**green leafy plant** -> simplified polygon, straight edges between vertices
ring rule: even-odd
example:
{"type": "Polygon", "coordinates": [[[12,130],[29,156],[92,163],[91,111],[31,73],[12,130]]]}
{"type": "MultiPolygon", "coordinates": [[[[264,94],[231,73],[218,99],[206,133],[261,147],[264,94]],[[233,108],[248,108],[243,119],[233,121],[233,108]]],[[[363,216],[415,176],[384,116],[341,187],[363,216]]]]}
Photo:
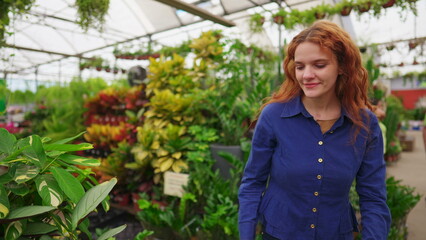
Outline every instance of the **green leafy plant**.
{"type": "Polygon", "coordinates": [[[93,78],[86,81],[76,79],[69,83],[69,85],[63,86],[40,87],[36,93],[35,99],[37,104],[46,108],[49,113],[45,118],[35,122],[31,125],[31,128],[42,130],[42,132],[34,132],[32,133],[52,138],[54,140],[64,138],[68,136],[74,135],[85,130],[83,114],[86,110],[82,107],[84,104],[85,98],[90,97],[106,87],[107,85],[104,80],[97,78],[93,78]],[[42,124],[37,126],[34,126],[34,124],[42,124]]]}
{"type": "Polygon", "coordinates": [[[33,0],[6,0],[0,2],[0,48],[1,48],[5,40],[5,34],[9,35],[13,34],[11,32],[7,32],[7,27],[9,26],[10,22],[10,16],[12,16],[8,13],[10,12],[17,15],[21,15],[26,13],[30,10],[33,5],[35,1],[33,0]]]}
{"type": "MultiPolygon", "coordinates": [[[[26,138],[18,139],[4,129],[0,129],[0,165],[1,169],[0,178],[0,224],[1,222],[0,234],[4,236],[4,240],[14,240],[26,236],[40,236],[57,235],[71,239],[80,239],[79,234],[86,234],[91,240],[91,235],[88,231],[89,220],[85,217],[101,203],[107,211],[109,207],[106,198],[118,180],[114,179],[100,184],[92,177],[90,169],[83,170],[76,166],[99,166],[99,161],[70,154],[70,152],[85,150],[93,147],[89,143],[73,144],[67,144],[82,135],[82,133],[73,137],[64,139],[51,143],[49,138],[41,138],[37,135],[32,135],[26,138]]],[[[111,236],[125,228],[121,227],[105,233],[111,236]]]]}
{"type": "Polygon", "coordinates": [[[263,29],[263,25],[265,21],[265,17],[261,14],[260,13],[256,13],[252,15],[251,14],[249,21],[250,30],[254,32],[261,32],[263,29]]]}
{"type": "Polygon", "coordinates": [[[400,239],[397,233],[401,233],[405,237],[408,232],[406,222],[409,212],[414,208],[421,198],[421,194],[416,194],[414,188],[401,184],[402,180],[397,180],[393,177],[391,177],[386,180],[387,192],[387,203],[391,212],[392,220],[392,227],[396,233],[393,233],[391,230],[390,236],[394,236],[387,239],[391,240],[395,240],[400,239]]]}
{"type": "Polygon", "coordinates": [[[395,96],[391,95],[386,98],[387,109],[386,107],[386,116],[383,121],[383,123],[386,127],[386,140],[387,138],[385,149],[387,155],[394,155],[399,153],[402,151],[397,135],[397,131],[399,130],[400,124],[402,120],[402,117],[405,111],[400,99],[395,96]]]}
{"type": "MultiPolygon", "coordinates": [[[[386,202],[390,210],[391,215],[392,219],[391,227],[387,240],[402,240],[407,239],[408,229],[406,225],[407,218],[410,211],[414,208],[421,198],[420,194],[415,193],[415,188],[402,184],[402,180],[398,180],[391,176],[386,179],[387,202],[386,202]]],[[[355,181],[352,185],[350,195],[350,201],[355,211],[359,213],[359,197],[355,189],[355,181]]],[[[362,239],[361,234],[359,234],[356,239],[362,239]]],[[[360,224],[362,225],[362,221],[360,224]]]]}
{"type": "MultiPolygon", "coordinates": [[[[184,187],[185,192],[181,198],[171,197],[163,198],[160,200],[146,194],[140,194],[141,198],[138,202],[140,210],[137,214],[144,227],[155,232],[153,236],[162,239],[189,239],[195,237],[199,239],[238,239],[237,218],[238,220],[238,203],[237,196],[239,183],[243,169],[244,162],[236,158],[229,154],[224,153],[222,156],[229,161],[235,167],[231,171],[232,178],[225,180],[220,176],[218,171],[212,171],[213,162],[209,149],[209,144],[218,138],[214,129],[203,127],[199,125],[195,125],[188,128],[191,138],[191,150],[186,153],[189,164],[189,180],[188,185],[184,187]]],[[[248,152],[249,145],[245,145],[244,150],[248,152]]]]}
{"type": "Polygon", "coordinates": [[[227,46],[224,54],[228,57],[218,65],[216,72],[216,77],[211,88],[205,91],[200,104],[207,116],[207,126],[217,129],[220,137],[219,143],[226,145],[240,145],[241,138],[245,137],[249,126],[264,98],[270,95],[274,88],[275,66],[279,59],[276,55],[252,45],[248,46],[237,40],[230,39],[225,42],[227,46]]]}
{"type": "Polygon", "coordinates": [[[78,10],[78,14],[79,18],[78,21],[79,25],[86,31],[91,27],[95,27],[96,28],[101,29],[103,24],[105,20],[105,16],[109,8],[110,0],[76,0],[75,4],[78,10]]]}

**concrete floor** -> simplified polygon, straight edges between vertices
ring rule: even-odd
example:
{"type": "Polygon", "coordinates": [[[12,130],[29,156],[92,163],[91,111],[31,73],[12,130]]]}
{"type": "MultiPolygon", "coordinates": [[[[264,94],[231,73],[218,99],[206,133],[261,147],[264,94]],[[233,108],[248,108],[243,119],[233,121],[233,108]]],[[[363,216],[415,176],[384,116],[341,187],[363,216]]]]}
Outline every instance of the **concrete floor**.
{"type": "Polygon", "coordinates": [[[387,171],[388,176],[393,176],[397,179],[402,179],[402,184],[414,187],[418,193],[422,195],[421,199],[415,207],[409,214],[407,222],[409,232],[408,236],[408,240],[426,240],[426,156],[423,142],[422,131],[407,131],[407,135],[415,137],[415,144],[413,152],[402,152],[401,158],[396,162],[389,165],[388,164],[387,171]]]}

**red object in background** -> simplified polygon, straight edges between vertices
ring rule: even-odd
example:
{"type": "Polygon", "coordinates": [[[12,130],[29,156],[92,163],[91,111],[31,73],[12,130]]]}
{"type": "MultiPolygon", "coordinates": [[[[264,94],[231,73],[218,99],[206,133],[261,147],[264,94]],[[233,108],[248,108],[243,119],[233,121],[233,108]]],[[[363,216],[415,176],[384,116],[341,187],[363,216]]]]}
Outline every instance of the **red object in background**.
{"type": "Polygon", "coordinates": [[[414,109],[415,107],[415,105],[419,98],[426,96],[426,89],[412,89],[408,90],[392,90],[391,93],[396,96],[400,98],[402,100],[403,104],[406,109],[414,109]]]}

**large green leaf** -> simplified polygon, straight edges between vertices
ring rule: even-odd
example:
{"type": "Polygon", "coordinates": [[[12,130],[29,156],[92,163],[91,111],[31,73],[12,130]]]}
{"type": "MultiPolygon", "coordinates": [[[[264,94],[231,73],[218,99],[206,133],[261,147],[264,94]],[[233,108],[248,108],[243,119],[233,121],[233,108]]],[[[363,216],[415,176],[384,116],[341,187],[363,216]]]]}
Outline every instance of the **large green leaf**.
{"type": "Polygon", "coordinates": [[[46,161],[46,157],[42,142],[39,136],[35,135],[33,135],[29,137],[29,141],[36,158],[35,160],[38,160],[43,167],[46,161]]]}
{"type": "Polygon", "coordinates": [[[49,206],[24,206],[26,207],[22,207],[12,210],[9,215],[7,219],[13,219],[24,218],[33,216],[48,212],[57,208],[49,206]]]}
{"type": "Polygon", "coordinates": [[[52,172],[54,177],[59,184],[59,185],[62,190],[70,200],[74,203],[78,203],[85,193],[84,190],[83,186],[81,184],[74,176],[64,169],[55,167],[51,169],[52,172]]]}
{"type": "Polygon", "coordinates": [[[49,151],[45,153],[47,154],[46,155],[53,158],[63,154],[67,152],[65,151],[49,151]]]}
{"type": "Polygon", "coordinates": [[[0,219],[6,218],[6,217],[9,213],[10,209],[10,205],[8,197],[8,195],[5,188],[1,185],[0,186],[0,219]]]}
{"type": "MultiPolygon", "coordinates": [[[[42,168],[42,161],[40,161],[38,157],[34,147],[33,146],[34,136],[37,136],[35,135],[20,139],[19,139],[16,145],[17,145],[19,149],[23,149],[22,154],[27,158],[24,160],[28,161],[28,160],[39,167],[42,168]]],[[[36,147],[37,149],[37,143],[35,143],[36,147]]],[[[37,135],[39,141],[40,140],[38,136],[37,135]]]]}
{"type": "Polygon", "coordinates": [[[93,148],[93,145],[88,143],[82,143],[78,144],[48,144],[44,145],[44,149],[47,151],[77,151],[88,150],[93,148]]]}
{"type": "Polygon", "coordinates": [[[13,180],[13,178],[14,172],[11,172],[11,171],[10,167],[6,172],[1,175],[0,176],[0,185],[3,185],[13,180]]]}
{"type": "Polygon", "coordinates": [[[59,159],[69,164],[78,165],[88,166],[95,167],[100,165],[100,161],[96,159],[88,158],[74,155],[68,154],[61,154],[63,155],[59,156],[59,159]]]}
{"type": "Polygon", "coordinates": [[[64,144],[72,141],[78,138],[84,134],[86,132],[82,132],[77,135],[69,138],[67,138],[63,139],[55,142],[54,144],[64,144]]]}
{"type": "Polygon", "coordinates": [[[16,141],[16,137],[12,134],[9,133],[6,129],[2,128],[0,128],[0,153],[5,153],[9,154],[12,153],[14,145],[15,145],[16,141]]]}
{"type": "Polygon", "coordinates": [[[104,233],[100,236],[99,237],[97,240],[106,240],[110,238],[111,237],[112,237],[121,232],[125,229],[127,225],[123,224],[125,225],[122,225],[118,227],[111,229],[104,233]]]}
{"type": "Polygon", "coordinates": [[[44,205],[57,207],[58,206],[63,202],[63,196],[64,194],[53,176],[49,174],[44,174],[36,179],[35,183],[36,181],[37,190],[42,199],[44,205]]]}
{"type": "Polygon", "coordinates": [[[21,184],[15,183],[17,182],[12,181],[6,185],[7,189],[9,190],[16,195],[20,196],[24,196],[28,194],[29,192],[29,188],[25,183],[21,184]]]}
{"type": "Polygon", "coordinates": [[[6,228],[4,238],[6,240],[15,240],[19,238],[22,235],[24,226],[23,222],[19,221],[15,221],[10,223],[9,224],[6,228]]]}
{"type": "Polygon", "coordinates": [[[37,235],[46,234],[54,231],[57,230],[57,227],[46,223],[39,222],[36,222],[32,223],[28,223],[24,232],[23,231],[23,235],[37,235]]]}
{"type": "Polygon", "coordinates": [[[117,182],[117,178],[112,178],[110,181],[104,182],[88,190],[86,194],[82,197],[80,201],[77,205],[72,214],[72,229],[75,230],[77,226],[79,220],[83,218],[92,211],[106,198],[117,182]]]}
{"type": "Polygon", "coordinates": [[[20,154],[28,148],[30,147],[29,144],[28,146],[24,146],[24,147],[20,149],[15,151],[5,158],[3,159],[1,159],[0,164],[5,163],[7,163],[11,161],[16,161],[16,160],[20,154]]]}
{"type": "Polygon", "coordinates": [[[18,183],[19,184],[26,182],[32,179],[38,175],[40,171],[40,170],[37,166],[31,165],[27,165],[21,164],[17,166],[16,171],[14,177],[14,181],[18,183]]]}

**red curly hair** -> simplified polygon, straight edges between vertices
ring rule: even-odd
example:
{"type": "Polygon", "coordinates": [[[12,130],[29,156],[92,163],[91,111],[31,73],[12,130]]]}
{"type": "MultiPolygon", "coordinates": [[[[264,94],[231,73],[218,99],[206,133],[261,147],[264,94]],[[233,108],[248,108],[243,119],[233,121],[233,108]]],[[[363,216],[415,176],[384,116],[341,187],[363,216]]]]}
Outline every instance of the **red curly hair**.
{"type": "Polygon", "coordinates": [[[336,83],[336,95],[352,121],[356,127],[354,137],[355,139],[361,128],[368,130],[367,126],[363,121],[361,112],[368,118],[366,112],[361,110],[367,108],[371,110],[372,108],[367,96],[369,84],[367,70],[363,67],[360,53],[358,48],[349,35],[349,34],[336,24],[326,20],[321,20],[316,22],[310,27],[299,33],[289,44],[287,50],[287,55],[284,60],[283,65],[286,77],[279,90],[273,94],[261,108],[260,111],[268,104],[276,102],[286,102],[295,97],[304,94],[296,79],[294,61],[296,48],[303,42],[309,42],[317,44],[332,51],[336,57],[339,67],[341,73],[338,77],[336,83]]]}

